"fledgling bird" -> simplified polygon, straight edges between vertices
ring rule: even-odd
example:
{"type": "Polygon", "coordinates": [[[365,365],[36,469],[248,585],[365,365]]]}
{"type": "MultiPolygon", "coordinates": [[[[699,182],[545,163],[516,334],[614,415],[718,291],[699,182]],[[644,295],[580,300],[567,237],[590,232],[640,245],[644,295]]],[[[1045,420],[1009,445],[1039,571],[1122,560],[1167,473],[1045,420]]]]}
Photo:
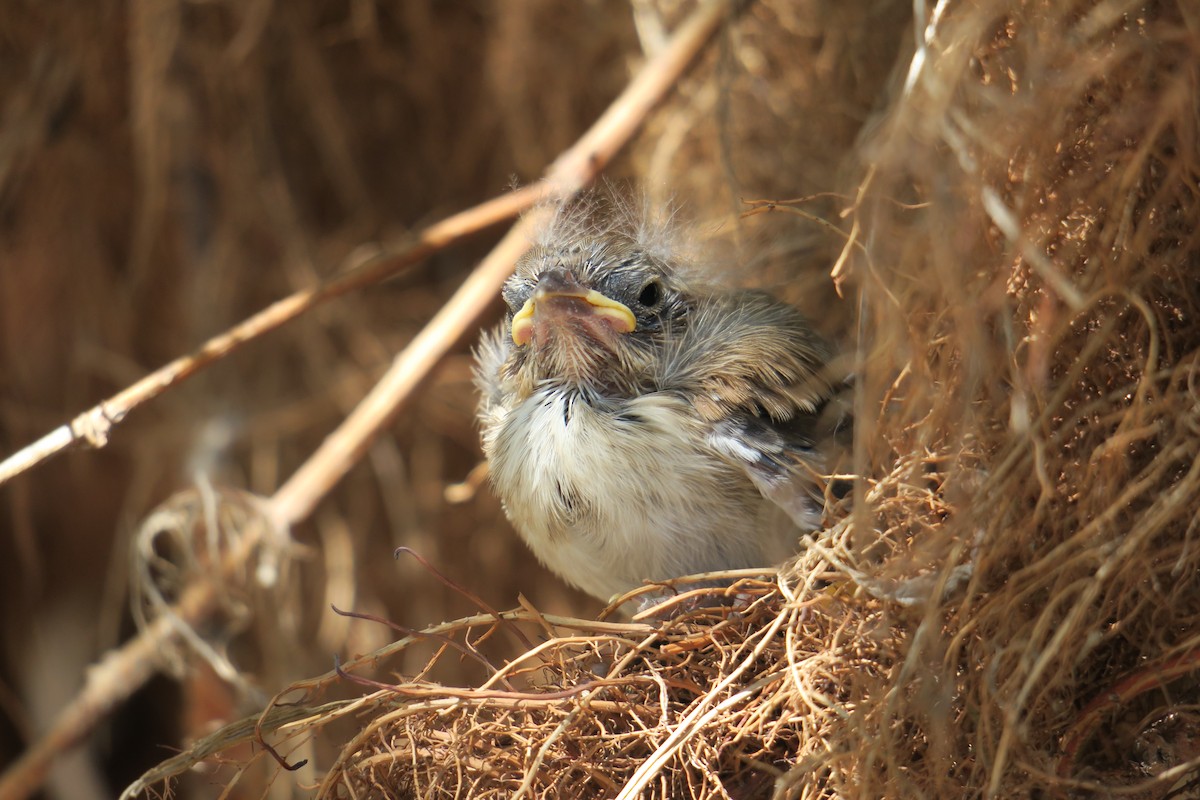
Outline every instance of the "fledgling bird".
{"type": "Polygon", "coordinates": [[[491,479],[510,520],[539,559],[569,583],[605,601],[650,581],[703,572],[777,565],[797,550],[800,530],[812,530],[818,522],[817,451],[823,407],[833,392],[825,369],[831,350],[796,309],[762,292],[720,288],[698,278],[640,226],[617,215],[598,222],[594,202],[582,210],[567,207],[520,262],[502,292],[509,311],[505,323],[484,337],[477,353],[476,379],[482,395],[478,413],[491,479]]]}

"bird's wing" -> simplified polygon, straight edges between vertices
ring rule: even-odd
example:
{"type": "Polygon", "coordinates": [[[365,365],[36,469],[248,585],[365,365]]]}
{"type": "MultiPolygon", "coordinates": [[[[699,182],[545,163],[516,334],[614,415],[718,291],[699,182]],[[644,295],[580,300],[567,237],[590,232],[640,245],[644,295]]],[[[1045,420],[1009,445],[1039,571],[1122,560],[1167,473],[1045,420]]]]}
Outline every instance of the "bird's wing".
{"type": "Polygon", "coordinates": [[[845,433],[848,417],[838,411],[834,387],[839,381],[829,373],[830,350],[797,310],[763,293],[746,292],[716,297],[697,304],[682,333],[668,341],[666,377],[689,397],[702,419],[710,425],[709,444],[722,457],[742,468],[761,493],[785,511],[800,526],[811,530],[819,522],[821,451],[827,440],[845,433]]]}
{"type": "Polygon", "coordinates": [[[789,515],[796,525],[807,530],[817,527],[821,517],[817,477],[820,458],[814,447],[803,439],[793,437],[786,431],[760,418],[748,415],[736,415],[714,423],[708,437],[709,445],[725,458],[741,467],[759,491],[789,515]]]}

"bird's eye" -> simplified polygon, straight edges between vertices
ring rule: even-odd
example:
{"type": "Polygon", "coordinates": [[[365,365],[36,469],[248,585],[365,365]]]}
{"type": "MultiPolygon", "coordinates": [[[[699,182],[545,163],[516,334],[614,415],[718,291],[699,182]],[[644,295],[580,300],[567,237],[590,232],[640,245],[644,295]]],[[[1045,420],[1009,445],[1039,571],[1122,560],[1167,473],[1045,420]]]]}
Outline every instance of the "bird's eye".
{"type": "Polygon", "coordinates": [[[647,308],[655,306],[660,300],[662,293],[661,287],[658,281],[651,281],[642,288],[638,298],[639,304],[647,308]]]}

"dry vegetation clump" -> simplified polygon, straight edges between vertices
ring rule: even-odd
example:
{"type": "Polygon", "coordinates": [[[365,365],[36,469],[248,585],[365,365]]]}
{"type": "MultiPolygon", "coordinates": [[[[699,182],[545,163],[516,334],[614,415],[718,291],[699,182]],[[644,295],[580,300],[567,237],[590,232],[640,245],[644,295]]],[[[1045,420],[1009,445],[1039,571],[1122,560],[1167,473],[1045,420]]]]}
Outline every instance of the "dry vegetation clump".
{"type": "Polygon", "coordinates": [[[840,686],[835,673],[844,667],[877,673],[878,661],[864,657],[858,642],[837,636],[847,625],[875,627],[884,640],[889,637],[878,612],[808,589],[748,579],[736,586],[745,608],[692,611],[665,625],[611,624],[533,618],[546,641],[487,680],[484,689],[447,699],[436,689],[412,682],[383,691],[374,700],[384,708],[355,740],[353,754],[328,773],[325,785],[350,793],[424,796],[460,787],[479,797],[504,797],[524,789],[557,796],[636,796],[645,791],[657,796],[762,796],[799,761],[824,755],[821,730],[843,709],[861,701],[852,686],[840,686]],[[805,663],[803,674],[791,667],[805,663]]]}
{"type": "Polygon", "coordinates": [[[860,446],[868,475],[852,525],[858,569],[871,573],[878,595],[898,601],[906,589],[929,586],[911,612],[908,646],[890,682],[867,692],[880,701],[852,715],[857,737],[831,731],[830,739],[857,752],[860,763],[837,794],[1013,797],[1107,789],[1158,798],[1196,779],[1195,703],[1200,587],[1195,536],[1200,497],[1200,256],[1199,19],[1188,3],[994,3],[946,6],[925,37],[925,50],[868,148],[870,198],[860,212],[867,249],[856,265],[866,302],[860,446]]]}
{"type": "MultiPolygon", "coordinates": [[[[490,611],[416,632],[396,627],[401,639],[317,679],[297,684],[260,716],[260,733],[274,749],[280,764],[299,761],[314,730],[354,721],[338,760],[318,777],[317,797],[425,797],[462,792],[473,797],[512,797],[531,791],[537,796],[591,797],[602,796],[765,796],[776,786],[815,780],[824,786],[833,769],[824,733],[869,698],[860,693],[864,685],[844,680],[845,670],[882,682],[901,655],[902,635],[884,605],[854,599],[835,588],[817,589],[839,579],[832,571],[811,572],[801,586],[782,576],[754,576],[747,572],[723,574],[733,585],[722,592],[688,579],[672,582],[678,594],[664,606],[678,613],[668,621],[651,623],[550,617],[528,607],[504,613],[490,611]],[[480,667],[483,678],[471,688],[449,688],[425,677],[445,658],[461,658],[480,667]],[[402,650],[427,652],[427,666],[417,676],[383,684],[371,675],[402,650]],[[477,649],[497,635],[523,642],[526,653],[497,667],[477,649]],[[373,690],[361,698],[317,704],[349,683],[373,690]]],[[[253,722],[232,725],[143,777],[139,790],[254,738],[253,722]]]]}

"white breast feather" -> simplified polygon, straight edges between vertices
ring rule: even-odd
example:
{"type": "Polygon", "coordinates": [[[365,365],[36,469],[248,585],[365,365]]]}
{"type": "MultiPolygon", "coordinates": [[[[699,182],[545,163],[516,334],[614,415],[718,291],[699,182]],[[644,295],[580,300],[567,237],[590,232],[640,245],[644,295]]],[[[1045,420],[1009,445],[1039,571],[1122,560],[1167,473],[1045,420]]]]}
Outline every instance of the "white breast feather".
{"type": "Polygon", "coordinates": [[[772,566],[795,550],[796,530],[767,522],[770,505],[752,485],[743,471],[723,459],[706,443],[706,434],[692,409],[676,396],[661,393],[639,396],[612,410],[592,407],[575,395],[555,389],[542,389],[511,410],[492,407],[484,418],[484,439],[494,483],[513,522],[540,560],[571,582],[597,597],[608,597],[640,585],[645,580],[736,567],[772,566]]]}

